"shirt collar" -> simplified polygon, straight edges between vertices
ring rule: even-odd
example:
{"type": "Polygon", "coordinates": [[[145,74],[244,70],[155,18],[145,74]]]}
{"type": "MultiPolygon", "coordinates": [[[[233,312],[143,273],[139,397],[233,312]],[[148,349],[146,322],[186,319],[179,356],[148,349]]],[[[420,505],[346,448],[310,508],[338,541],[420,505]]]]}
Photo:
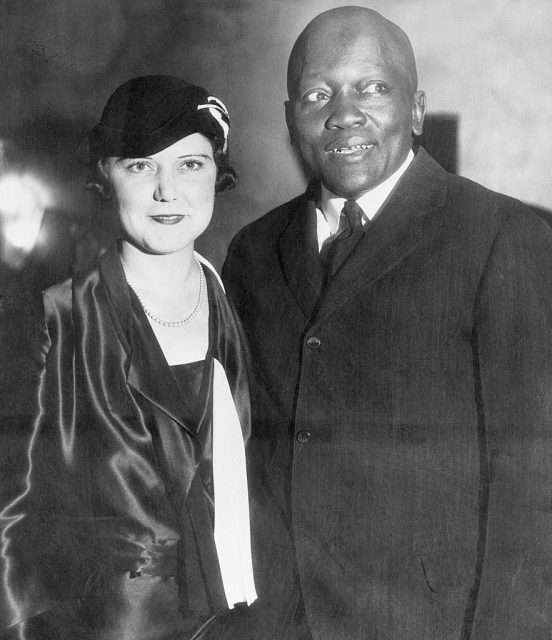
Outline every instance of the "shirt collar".
{"type": "MultiPolygon", "coordinates": [[[[321,202],[317,210],[317,222],[319,246],[331,235],[337,230],[340,215],[346,199],[335,195],[322,184],[321,189],[321,202]]],[[[414,158],[414,152],[410,150],[403,164],[389,177],[371,190],[359,197],[357,201],[364,212],[368,220],[372,220],[414,158]]]]}

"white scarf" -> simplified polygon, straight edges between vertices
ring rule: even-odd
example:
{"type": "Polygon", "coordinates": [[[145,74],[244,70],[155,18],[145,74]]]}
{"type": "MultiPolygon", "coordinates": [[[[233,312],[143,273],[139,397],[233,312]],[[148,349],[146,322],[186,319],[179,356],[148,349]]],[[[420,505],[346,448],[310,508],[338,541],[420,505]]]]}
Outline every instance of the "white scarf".
{"type": "Polygon", "coordinates": [[[224,368],[218,360],[214,358],[213,403],[213,468],[215,524],[214,529],[214,536],[224,589],[229,608],[232,609],[236,603],[245,602],[249,605],[257,598],[253,575],[250,535],[250,526],[245,452],[242,432],[239,419],[224,368]]]}
{"type": "MultiPolygon", "coordinates": [[[[214,537],[225,594],[230,610],[237,603],[245,602],[249,605],[257,599],[253,574],[250,534],[249,505],[245,453],[241,426],[224,368],[215,357],[214,361],[213,386],[213,473],[215,526],[214,537]]],[[[195,256],[208,268],[213,272],[224,291],[224,286],[217,272],[208,260],[195,251],[195,256]]]]}

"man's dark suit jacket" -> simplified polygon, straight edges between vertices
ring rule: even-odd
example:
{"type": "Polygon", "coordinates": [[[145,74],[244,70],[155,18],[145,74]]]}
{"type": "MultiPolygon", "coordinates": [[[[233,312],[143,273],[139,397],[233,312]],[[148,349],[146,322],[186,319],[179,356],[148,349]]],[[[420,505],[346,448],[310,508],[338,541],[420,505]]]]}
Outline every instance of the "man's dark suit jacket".
{"type": "Polygon", "coordinates": [[[314,204],[304,194],[244,228],[232,243],[224,270],[227,288],[240,314],[251,346],[255,370],[253,455],[257,471],[256,500],[267,505],[273,500],[273,515],[260,517],[255,531],[258,541],[259,585],[265,638],[285,637],[294,567],[298,572],[309,625],[316,640],[544,639],[552,637],[552,239],[551,229],[520,203],[445,171],[422,148],[343,267],[318,298],[322,278],[316,243],[314,204]],[[285,529],[291,530],[292,545],[286,540],[285,529]]]}

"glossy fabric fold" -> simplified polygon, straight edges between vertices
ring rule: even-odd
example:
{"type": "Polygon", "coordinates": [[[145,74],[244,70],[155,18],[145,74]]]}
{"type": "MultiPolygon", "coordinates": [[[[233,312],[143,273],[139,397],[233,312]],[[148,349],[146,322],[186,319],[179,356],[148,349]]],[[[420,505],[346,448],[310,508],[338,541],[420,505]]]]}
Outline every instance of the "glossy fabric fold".
{"type": "MultiPolygon", "coordinates": [[[[227,609],[217,564],[214,542],[204,535],[198,560],[200,567],[183,568],[178,550],[194,542],[210,521],[203,491],[193,490],[201,449],[188,400],[180,391],[140,305],[127,286],[116,246],[101,258],[98,269],[47,290],[44,295],[45,317],[40,383],[37,393],[35,426],[29,448],[31,466],[26,493],[4,510],[1,522],[3,530],[3,625],[34,626],[30,620],[42,612],[54,616],[67,609],[67,617],[98,628],[98,638],[163,638],[163,629],[184,630],[183,618],[196,619],[227,609]],[[189,576],[205,576],[205,585],[197,584],[196,593],[190,593],[189,576]],[[141,621],[140,630],[128,636],[137,616],[141,621]]],[[[208,364],[214,356],[224,366],[246,439],[249,433],[249,398],[240,329],[214,275],[206,269],[210,315],[208,364]]]]}

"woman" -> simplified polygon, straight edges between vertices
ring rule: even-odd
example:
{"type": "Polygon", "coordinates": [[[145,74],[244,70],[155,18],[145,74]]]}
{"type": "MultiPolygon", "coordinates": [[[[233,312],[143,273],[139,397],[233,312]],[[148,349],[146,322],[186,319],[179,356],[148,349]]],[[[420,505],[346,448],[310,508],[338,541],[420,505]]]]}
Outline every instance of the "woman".
{"type": "Polygon", "coordinates": [[[129,80],[115,91],[88,139],[95,179],[91,184],[111,201],[120,225],[121,240],[102,256],[95,270],[46,290],[42,368],[26,493],[3,512],[5,579],[8,606],[8,637],[37,638],[142,640],[207,637],[230,609],[256,599],[252,571],[243,437],[249,430],[249,400],[240,329],[211,267],[194,250],[194,242],[211,220],[215,193],[232,187],[237,179],[228,162],[228,115],[223,103],[201,88],[170,76],[147,76],[129,80]]]}

